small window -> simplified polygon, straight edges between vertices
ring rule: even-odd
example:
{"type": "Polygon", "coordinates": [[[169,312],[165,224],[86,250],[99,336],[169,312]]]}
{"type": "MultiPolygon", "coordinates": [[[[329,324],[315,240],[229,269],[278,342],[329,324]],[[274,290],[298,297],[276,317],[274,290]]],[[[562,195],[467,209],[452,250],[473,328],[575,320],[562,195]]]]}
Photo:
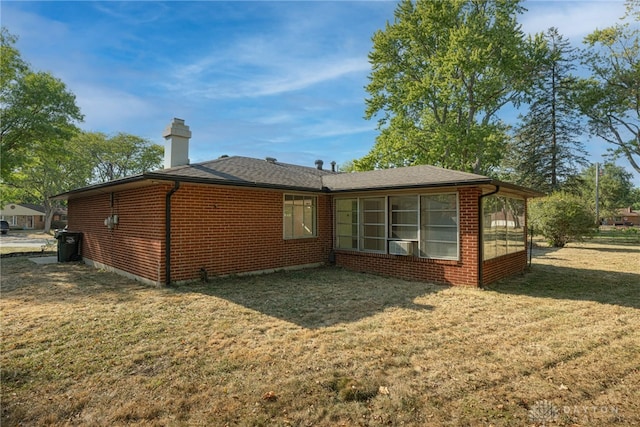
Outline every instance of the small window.
{"type": "Polygon", "coordinates": [[[284,239],[308,238],[316,236],[316,197],[312,196],[292,195],[284,195],[283,219],[284,239]]]}

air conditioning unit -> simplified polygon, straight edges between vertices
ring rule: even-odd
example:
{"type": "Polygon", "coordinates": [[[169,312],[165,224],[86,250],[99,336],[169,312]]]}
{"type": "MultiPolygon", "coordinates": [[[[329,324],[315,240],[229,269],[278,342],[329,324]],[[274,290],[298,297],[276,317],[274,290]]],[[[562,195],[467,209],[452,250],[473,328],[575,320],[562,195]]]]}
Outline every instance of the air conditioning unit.
{"type": "Polygon", "coordinates": [[[414,246],[412,241],[389,241],[389,254],[398,255],[409,256],[413,254],[413,248],[414,246]]]}

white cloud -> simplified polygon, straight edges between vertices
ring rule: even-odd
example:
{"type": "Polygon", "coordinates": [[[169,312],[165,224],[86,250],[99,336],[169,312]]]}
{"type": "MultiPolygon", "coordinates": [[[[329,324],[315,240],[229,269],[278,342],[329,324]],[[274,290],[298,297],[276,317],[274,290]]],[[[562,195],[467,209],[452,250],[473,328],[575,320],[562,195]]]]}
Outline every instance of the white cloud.
{"type": "Polygon", "coordinates": [[[597,28],[602,28],[610,26],[618,22],[625,12],[624,1],[570,1],[528,1],[523,4],[529,10],[520,19],[523,30],[527,33],[545,32],[549,27],[556,27],[563,36],[579,41],[597,28]]]}
{"type": "Polygon", "coordinates": [[[156,21],[164,15],[168,11],[168,6],[160,2],[155,2],[150,6],[148,1],[141,1],[133,2],[130,1],[126,2],[93,2],[91,3],[96,10],[128,25],[141,25],[156,21]]]}
{"type": "Polygon", "coordinates": [[[222,61],[218,58],[201,60],[178,69],[172,81],[177,82],[166,86],[168,89],[210,99],[249,98],[276,95],[303,89],[354,73],[363,73],[371,69],[366,58],[348,57],[330,57],[311,59],[291,58],[271,58],[263,56],[264,62],[260,63],[257,56],[252,58],[251,63],[242,61],[241,57],[232,58],[222,61]],[[226,63],[220,67],[220,63],[226,63]]]}

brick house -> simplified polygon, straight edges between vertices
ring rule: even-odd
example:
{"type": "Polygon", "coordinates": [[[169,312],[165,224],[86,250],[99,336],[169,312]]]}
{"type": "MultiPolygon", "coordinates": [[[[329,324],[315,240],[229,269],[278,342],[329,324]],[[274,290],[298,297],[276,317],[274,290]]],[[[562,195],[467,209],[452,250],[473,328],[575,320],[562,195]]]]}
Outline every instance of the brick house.
{"type": "Polygon", "coordinates": [[[627,207],[618,209],[615,217],[610,218],[606,218],[602,221],[602,225],[630,226],[640,226],[640,212],[634,211],[632,207],[627,207]]]}
{"type": "Polygon", "coordinates": [[[261,159],[233,156],[196,164],[188,164],[188,143],[191,133],[182,120],[175,119],[166,130],[165,169],[78,189],[56,196],[68,200],[68,230],[83,232],[82,256],[87,263],[157,285],[199,279],[206,272],[207,276],[250,273],[333,264],[347,268],[409,279],[456,285],[480,286],[523,271],[527,265],[526,230],[526,198],[541,195],[535,191],[482,176],[430,166],[421,166],[353,173],[341,173],[323,169],[319,160],[314,168],[282,163],[273,158],[261,159]],[[493,221],[498,214],[515,220],[493,221]]]}
{"type": "MultiPolygon", "coordinates": [[[[37,229],[43,229],[45,224],[45,208],[40,205],[24,203],[8,203],[0,209],[0,219],[8,222],[11,228],[28,230],[37,229]]],[[[55,211],[53,217],[53,221],[60,222],[66,221],[66,209],[62,208],[55,211]]]]}

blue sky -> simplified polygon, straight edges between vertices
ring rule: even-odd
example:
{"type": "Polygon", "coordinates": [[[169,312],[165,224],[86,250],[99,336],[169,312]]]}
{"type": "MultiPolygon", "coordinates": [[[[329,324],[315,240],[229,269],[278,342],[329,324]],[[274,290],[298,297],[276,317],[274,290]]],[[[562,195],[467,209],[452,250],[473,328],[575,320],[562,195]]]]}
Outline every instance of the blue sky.
{"type": "MultiPolygon", "coordinates": [[[[393,17],[396,1],[287,1],[113,2],[1,1],[0,12],[1,24],[18,37],[17,47],[33,69],[50,72],[62,80],[75,95],[85,117],[82,129],[110,134],[122,132],[132,133],[162,144],[162,131],[173,117],[183,118],[192,131],[190,158],[192,163],[213,159],[225,154],[263,158],[270,155],[281,161],[312,166],[316,158],[341,163],[365,155],[373,145],[377,134],[375,121],[364,120],[367,77],[370,71],[367,55],[371,48],[371,35],[393,17]]],[[[578,47],[588,32],[614,24],[624,13],[623,1],[527,1],[524,6],[529,10],[519,18],[524,31],[534,33],[555,26],[578,47]]],[[[607,145],[584,137],[592,161],[601,161],[607,145]]]]}

